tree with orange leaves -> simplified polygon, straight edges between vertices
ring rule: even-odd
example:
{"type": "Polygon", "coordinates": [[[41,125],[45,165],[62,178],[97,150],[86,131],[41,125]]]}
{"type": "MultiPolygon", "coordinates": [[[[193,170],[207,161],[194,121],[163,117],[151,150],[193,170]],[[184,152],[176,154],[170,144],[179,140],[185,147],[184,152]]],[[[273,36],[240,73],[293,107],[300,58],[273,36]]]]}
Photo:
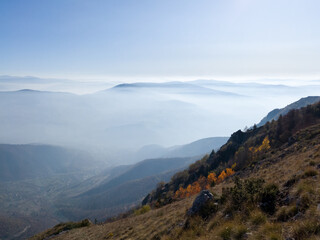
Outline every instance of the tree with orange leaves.
{"type": "Polygon", "coordinates": [[[209,186],[213,186],[214,184],[217,180],[216,174],[213,172],[212,172],[208,175],[207,180],[207,182],[209,186]]]}
{"type": "Polygon", "coordinates": [[[253,153],[255,153],[270,149],[270,141],[268,137],[269,136],[266,136],[263,141],[261,145],[257,147],[250,147],[249,150],[253,153]]]}
{"type": "Polygon", "coordinates": [[[218,181],[219,183],[223,181],[227,176],[226,172],[224,171],[222,171],[218,177],[217,183],[218,181]]]}
{"type": "Polygon", "coordinates": [[[185,196],[188,197],[192,195],[192,186],[189,184],[186,189],[186,193],[185,196]]]}
{"type": "Polygon", "coordinates": [[[175,197],[176,199],[179,198],[184,198],[185,197],[185,193],[186,191],[181,185],[180,187],[175,193],[174,199],[175,197]]]}
{"type": "Polygon", "coordinates": [[[188,197],[195,194],[199,193],[200,191],[204,189],[208,189],[216,182],[222,182],[225,178],[234,174],[235,173],[233,169],[231,168],[226,168],[225,170],[221,172],[217,179],[215,172],[211,172],[207,177],[201,176],[198,179],[198,180],[189,185],[185,188],[184,189],[181,185],[179,188],[175,193],[174,198],[176,199],[188,197]]]}
{"type": "Polygon", "coordinates": [[[193,183],[192,186],[192,193],[191,191],[192,195],[199,193],[202,189],[202,187],[201,187],[199,182],[197,181],[193,183]]]}
{"type": "Polygon", "coordinates": [[[226,175],[229,176],[233,175],[235,173],[232,168],[226,168],[225,172],[226,170],[226,175]]]}

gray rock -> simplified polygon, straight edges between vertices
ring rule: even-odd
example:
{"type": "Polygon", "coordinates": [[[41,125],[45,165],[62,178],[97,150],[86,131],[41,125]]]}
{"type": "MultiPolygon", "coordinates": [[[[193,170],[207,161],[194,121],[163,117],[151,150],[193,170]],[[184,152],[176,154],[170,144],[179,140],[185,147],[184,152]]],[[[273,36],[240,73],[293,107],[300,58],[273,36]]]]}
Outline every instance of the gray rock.
{"type": "Polygon", "coordinates": [[[197,214],[198,214],[201,209],[208,201],[213,200],[213,196],[212,193],[207,190],[202,190],[201,192],[196,198],[193,203],[192,207],[188,210],[187,215],[191,216],[197,214]]]}
{"type": "Polygon", "coordinates": [[[303,213],[299,212],[291,219],[296,220],[297,220],[303,217],[303,213]]]}

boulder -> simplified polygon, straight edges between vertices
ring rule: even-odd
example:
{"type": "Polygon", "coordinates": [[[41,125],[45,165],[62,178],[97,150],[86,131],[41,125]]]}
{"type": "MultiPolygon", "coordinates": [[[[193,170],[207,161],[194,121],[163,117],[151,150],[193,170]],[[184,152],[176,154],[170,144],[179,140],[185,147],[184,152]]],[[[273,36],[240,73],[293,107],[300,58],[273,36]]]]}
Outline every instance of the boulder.
{"type": "Polygon", "coordinates": [[[200,212],[206,205],[209,201],[213,200],[213,195],[210,191],[206,190],[202,190],[201,192],[196,198],[193,203],[192,207],[188,210],[187,215],[190,216],[195,215],[200,213],[200,212]]]}

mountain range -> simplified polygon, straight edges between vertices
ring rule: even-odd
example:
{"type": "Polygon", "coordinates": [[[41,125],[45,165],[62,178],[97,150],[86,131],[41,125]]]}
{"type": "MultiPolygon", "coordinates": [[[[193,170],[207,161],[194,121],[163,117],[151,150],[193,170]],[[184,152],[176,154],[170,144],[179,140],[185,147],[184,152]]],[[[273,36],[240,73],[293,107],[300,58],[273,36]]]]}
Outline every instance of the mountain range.
{"type": "Polygon", "coordinates": [[[259,122],[266,112],[279,106],[279,102],[284,106],[301,97],[318,93],[320,87],[313,82],[308,85],[295,87],[293,86],[251,83],[235,83],[211,80],[203,80],[184,82],[150,83],[152,82],[105,85],[92,82],[95,87],[96,91],[79,95],[69,90],[74,87],[62,89],[63,84],[85,89],[91,83],[54,79],[43,79],[31,77],[19,78],[19,77],[1,76],[0,81],[0,88],[7,91],[0,91],[0,128],[1,134],[0,143],[9,144],[39,144],[56,145],[71,148],[86,149],[93,157],[111,164],[130,164],[142,159],[137,157],[127,158],[126,155],[134,155],[141,147],[152,144],[166,147],[182,144],[206,137],[215,136],[227,136],[237,129],[241,129],[259,122]]]}

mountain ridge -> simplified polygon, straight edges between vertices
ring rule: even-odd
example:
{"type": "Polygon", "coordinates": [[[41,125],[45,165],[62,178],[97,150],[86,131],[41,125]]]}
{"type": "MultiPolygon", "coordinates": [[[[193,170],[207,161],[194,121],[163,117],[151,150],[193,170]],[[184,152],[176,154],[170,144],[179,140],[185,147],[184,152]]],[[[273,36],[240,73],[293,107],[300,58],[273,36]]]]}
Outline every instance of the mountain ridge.
{"type": "Polygon", "coordinates": [[[278,108],[271,111],[257,124],[258,127],[262,126],[269,121],[276,120],[281,116],[279,115],[284,115],[293,109],[298,109],[317,102],[320,101],[320,96],[307,96],[309,97],[302,98],[297,101],[290,104],[283,108],[279,109],[278,108]]]}

